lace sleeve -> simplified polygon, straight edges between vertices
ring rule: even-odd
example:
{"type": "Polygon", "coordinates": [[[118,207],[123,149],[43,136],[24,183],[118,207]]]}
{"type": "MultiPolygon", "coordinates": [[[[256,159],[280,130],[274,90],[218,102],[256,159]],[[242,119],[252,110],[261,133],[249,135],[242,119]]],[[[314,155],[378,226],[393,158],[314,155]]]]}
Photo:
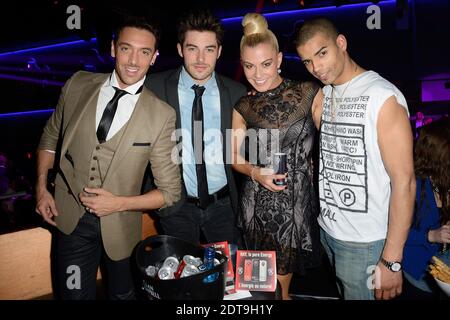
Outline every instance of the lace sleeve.
{"type": "Polygon", "coordinates": [[[312,81],[301,82],[300,87],[301,91],[304,98],[305,106],[308,106],[308,110],[312,107],[312,103],[317,93],[321,86],[317,83],[312,81]]]}
{"type": "Polygon", "coordinates": [[[314,100],[315,97],[318,91],[321,87],[320,86],[317,82],[309,81],[303,83],[303,89],[305,93],[305,96],[309,99],[314,100]]]}
{"type": "Polygon", "coordinates": [[[245,97],[241,97],[235,105],[233,109],[240,113],[243,118],[246,119],[248,118],[249,108],[249,100],[247,96],[243,96],[245,97]]]}

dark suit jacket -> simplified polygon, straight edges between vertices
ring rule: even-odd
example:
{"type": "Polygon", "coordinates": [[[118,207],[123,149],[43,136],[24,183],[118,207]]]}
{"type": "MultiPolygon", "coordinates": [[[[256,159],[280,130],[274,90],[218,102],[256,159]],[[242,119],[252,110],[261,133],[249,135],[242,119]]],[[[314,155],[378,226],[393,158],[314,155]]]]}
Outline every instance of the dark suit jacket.
{"type": "MultiPolygon", "coordinates": [[[[245,86],[235,81],[216,73],[215,75],[220,95],[221,111],[221,130],[223,138],[223,151],[226,175],[227,177],[231,201],[234,212],[237,213],[238,205],[238,194],[231,164],[226,160],[227,154],[231,156],[231,149],[228,150],[226,144],[226,130],[232,128],[232,116],[233,108],[239,99],[247,93],[245,86]]],[[[162,100],[166,102],[173,107],[176,113],[176,129],[181,128],[180,107],[178,97],[178,83],[182,67],[170,70],[164,72],[148,75],[145,82],[145,86],[151,90],[162,100]]],[[[182,205],[186,196],[185,187],[182,198],[178,204],[172,208],[168,208],[163,211],[160,209],[160,215],[169,214],[174,211],[182,205]]],[[[180,169],[182,172],[182,165],[180,169]]]]}

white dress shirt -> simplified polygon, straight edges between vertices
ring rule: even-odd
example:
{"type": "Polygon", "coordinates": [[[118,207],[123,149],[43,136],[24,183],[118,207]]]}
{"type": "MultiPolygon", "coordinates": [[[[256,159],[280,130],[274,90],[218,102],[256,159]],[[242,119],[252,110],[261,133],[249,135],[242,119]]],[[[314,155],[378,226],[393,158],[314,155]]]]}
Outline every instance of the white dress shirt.
{"type": "MultiPolygon", "coordinates": [[[[145,77],[134,84],[129,86],[123,90],[127,91],[129,93],[120,98],[114,118],[107,136],[106,141],[110,139],[127,123],[131,116],[140,95],[141,94],[135,94],[145,81],[145,77]]],[[[115,93],[115,89],[112,87],[120,88],[117,80],[116,71],[114,71],[101,88],[98,99],[96,113],[96,131],[98,127],[104,111],[108,103],[113,97],[115,93]]]]}

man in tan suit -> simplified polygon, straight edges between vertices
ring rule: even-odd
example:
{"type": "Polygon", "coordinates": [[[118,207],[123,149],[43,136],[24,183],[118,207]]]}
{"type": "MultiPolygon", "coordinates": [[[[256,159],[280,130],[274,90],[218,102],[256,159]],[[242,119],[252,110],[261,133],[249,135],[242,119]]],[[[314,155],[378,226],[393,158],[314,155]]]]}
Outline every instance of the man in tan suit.
{"type": "Polygon", "coordinates": [[[179,200],[181,191],[179,168],[170,157],[176,142],[170,140],[175,127],[175,113],[173,109],[154,95],[151,91],[142,86],[149,68],[155,61],[157,54],[158,31],[145,20],[126,21],[118,30],[112,44],[111,53],[116,59],[115,70],[110,74],[94,74],[86,72],[78,72],[65,84],[55,111],[46,124],[38,149],[37,211],[48,223],[57,227],[57,272],[58,286],[63,299],[95,299],[96,274],[100,260],[104,257],[108,275],[108,294],[111,299],[127,299],[134,298],[133,282],[131,276],[129,259],[134,247],[141,239],[141,211],[167,207],[179,200]],[[145,170],[149,161],[157,188],[140,196],[145,170]],[[55,182],[55,197],[50,194],[46,186],[48,170],[54,167],[55,159],[58,169],[55,182]]]}

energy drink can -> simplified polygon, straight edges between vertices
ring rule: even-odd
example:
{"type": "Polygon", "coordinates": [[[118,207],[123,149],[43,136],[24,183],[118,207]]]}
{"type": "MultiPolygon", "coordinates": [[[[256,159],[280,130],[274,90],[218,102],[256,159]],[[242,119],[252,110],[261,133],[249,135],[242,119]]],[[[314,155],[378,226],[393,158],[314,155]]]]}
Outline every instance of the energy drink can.
{"type": "Polygon", "coordinates": [[[168,267],[162,267],[158,272],[158,278],[162,280],[174,279],[174,272],[168,267]]]}
{"type": "Polygon", "coordinates": [[[183,261],[188,265],[190,264],[196,266],[196,267],[200,266],[203,262],[201,258],[198,258],[191,255],[187,255],[183,256],[183,261]]]}
{"type": "Polygon", "coordinates": [[[176,271],[174,274],[174,276],[176,279],[180,278],[181,275],[183,270],[187,264],[186,263],[184,260],[180,260],[182,261],[180,262],[176,271]]]}
{"type": "Polygon", "coordinates": [[[163,267],[167,267],[171,269],[173,271],[171,272],[176,272],[178,268],[179,262],[177,258],[172,256],[170,256],[166,258],[163,264],[163,267]]]}
{"type": "Polygon", "coordinates": [[[149,265],[145,270],[147,275],[154,278],[156,275],[158,271],[157,267],[153,266],[154,265],[149,265]]]}
{"type": "Polygon", "coordinates": [[[244,281],[251,281],[252,277],[252,272],[253,264],[251,259],[245,259],[244,264],[244,281]]]}
{"type": "Polygon", "coordinates": [[[193,265],[187,264],[183,269],[183,270],[180,277],[182,277],[181,278],[190,276],[196,274],[200,272],[198,268],[197,267],[193,265]]]}
{"type": "Polygon", "coordinates": [[[251,280],[253,281],[257,281],[259,280],[260,266],[260,260],[258,259],[253,259],[252,262],[253,263],[252,270],[251,280]]]}
{"type": "MultiPolygon", "coordinates": [[[[286,174],[287,172],[287,154],[285,153],[275,153],[274,158],[274,168],[275,174],[286,174]]],[[[278,186],[283,186],[287,185],[287,181],[286,178],[282,178],[284,179],[275,179],[274,178],[273,183],[278,186]]]]}
{"type": "Polygon", "coordinates": [[[259,273],[259,281],[264,282],[267,280],[267,261],[265,260],[260,260],[259,273]]]}

